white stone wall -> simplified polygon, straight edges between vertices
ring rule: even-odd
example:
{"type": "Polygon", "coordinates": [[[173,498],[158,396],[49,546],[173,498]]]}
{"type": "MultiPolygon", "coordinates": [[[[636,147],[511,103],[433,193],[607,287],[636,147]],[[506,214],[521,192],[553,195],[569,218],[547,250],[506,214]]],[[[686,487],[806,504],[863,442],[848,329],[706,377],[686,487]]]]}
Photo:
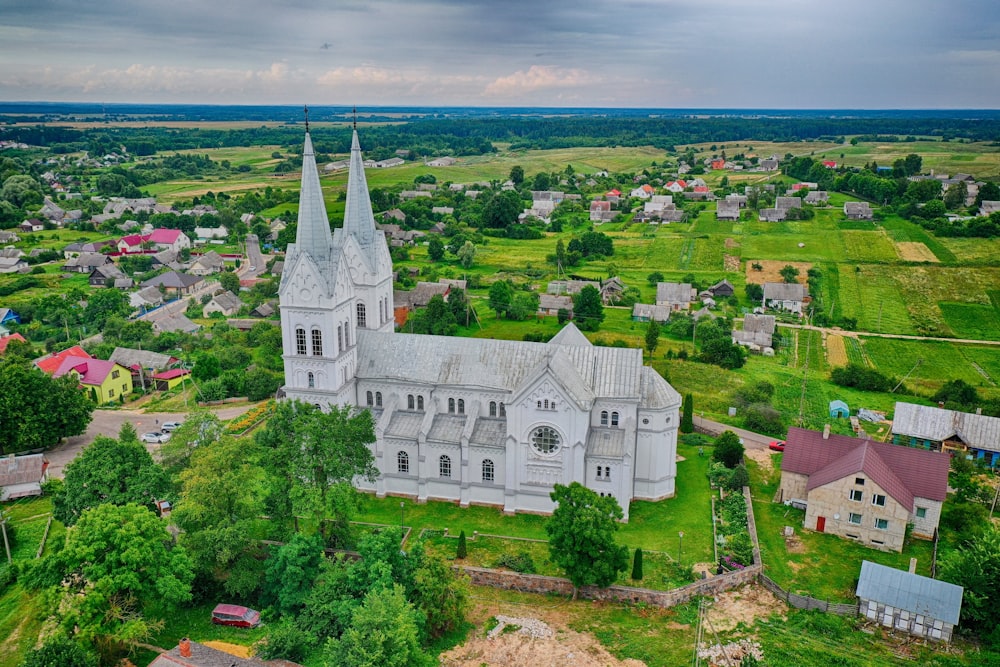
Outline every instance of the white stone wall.
{"type": "Polygon", "coordinates": [[[951,624],[939,619],[898,608],[872,600],[860,599],[860,612],[868,619],[889,628],[906,632],[913,635],[939,641],[949,642],[951,638],[954,628],[951,624]]]}
{"type": "Polygon", "coordinates": [[[916,537],[927,539],[932,539],[933,535],[939,524],[942,508],[942,502],[923,498],[914,498],[914,511],[909,520],[913,525],[913,529],[912,534],[916,537]],[[926,512],[923,518],[917,516],[917,508],[924,508],[926,512]]]}

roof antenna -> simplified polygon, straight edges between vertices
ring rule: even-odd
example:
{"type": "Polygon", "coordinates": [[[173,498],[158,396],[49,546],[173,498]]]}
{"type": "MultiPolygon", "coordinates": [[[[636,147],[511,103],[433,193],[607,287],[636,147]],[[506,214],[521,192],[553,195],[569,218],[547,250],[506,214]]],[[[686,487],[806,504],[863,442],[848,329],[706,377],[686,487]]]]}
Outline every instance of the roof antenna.
{"type": "Polygon", "coordinates": [[[353,110],[353,128],[356,132],[357,126],[357,114],[356,105],[354,105],[353,110]]]}
{"type": "Polygon", "coordinates": [[[308,112],[309,114],[308,105],[304,106],[305,124],[305,130],[307,134],[309,131],[309,125],[308,112]]]}

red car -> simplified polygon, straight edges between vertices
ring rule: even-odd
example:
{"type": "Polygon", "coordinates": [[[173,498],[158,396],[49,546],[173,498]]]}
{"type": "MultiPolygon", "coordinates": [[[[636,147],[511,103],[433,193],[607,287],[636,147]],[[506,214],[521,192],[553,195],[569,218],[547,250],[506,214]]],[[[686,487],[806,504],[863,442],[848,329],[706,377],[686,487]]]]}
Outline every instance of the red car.
{"type": "Polygon", "coordinates": [[[217,624],[245,628],[254,628],[260,625],[260,612],[240,605],[224,604],[218,604],[212,612],[212,623],[217,624]]]}
{"type": "Polygon", "coordinates": [[[786,443],[784,440],[776,440],[769,443],[769,448],[775,451],[784,452],[786,443]]]}

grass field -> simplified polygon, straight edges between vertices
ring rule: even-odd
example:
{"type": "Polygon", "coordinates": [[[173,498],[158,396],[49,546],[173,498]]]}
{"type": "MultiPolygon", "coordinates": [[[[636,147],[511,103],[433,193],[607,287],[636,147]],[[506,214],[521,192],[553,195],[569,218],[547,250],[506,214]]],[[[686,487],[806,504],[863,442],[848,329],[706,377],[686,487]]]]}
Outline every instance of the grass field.
{"type": "Polygon", "coordinates": [[[961,379],[975,386],[988,388],[992,386],[972,364],[978,364],[995,379],[1000,379],[1000,350],[984,347],[959,345],[950,343],[927,341],[923,342],[880,338],[865,338],[864,349],[876,368],[885,374],[901,379],[912,370],[905,385],[930,394],[940,386],[942,378],[961,379]]]}
{"type": "Polygon", "coordinates": [[[910,319],[905,303],[896,283],[887,267],[883,265],[866,264],[853,267],[842,266],[839,275],[838,291],[843,315],[857,319],[859,329],[876,332],[916,334],[917,331],[910,319]]]}
{"type": "Polygon", "coordinates": [[[958,336],[965,338],[987,340],[995,340],[1000,339],[1000,314],[991,304],[987,305],[967,303],[939,302],[938,307],[942,313],[947,324],[958,336]]]}

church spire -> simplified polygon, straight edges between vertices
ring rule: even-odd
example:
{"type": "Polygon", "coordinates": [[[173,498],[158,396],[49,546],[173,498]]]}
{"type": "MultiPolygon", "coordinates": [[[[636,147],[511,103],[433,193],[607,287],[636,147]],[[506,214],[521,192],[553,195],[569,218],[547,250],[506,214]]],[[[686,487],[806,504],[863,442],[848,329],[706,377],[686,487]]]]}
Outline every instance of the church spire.
{"type": "Polygon", "coordinates": [[[310,135],[307,128],[304,142],[301,185],[296,242],[298,250],[310,255],[319,263],[329,262],[332,255],[332,236],[316,164],[314,151],[310,135]]]}
{"type": "Polygon", "coordinates": [[[344,231],[353,236],[362,247],[370,247],[376,237],[376,231],[374,217],[364,170],[364,166],[357,131],[353,132],[344,223],[344,231]]]}

